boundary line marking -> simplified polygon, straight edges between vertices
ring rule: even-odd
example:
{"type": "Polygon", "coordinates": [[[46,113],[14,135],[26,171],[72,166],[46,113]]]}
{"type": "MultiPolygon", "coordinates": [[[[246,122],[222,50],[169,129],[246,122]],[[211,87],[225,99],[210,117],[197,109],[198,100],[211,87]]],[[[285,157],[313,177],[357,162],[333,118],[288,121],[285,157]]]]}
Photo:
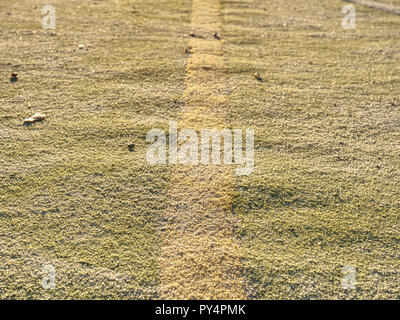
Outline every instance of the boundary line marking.
{"type": "MultiPolygon", "coordinates": [[[[160,261],[161,271],[161,283],[159,294],[161,299],[246,299],[241,250],[233,231],[238,222],[232,212],[233,193],[235,180],[233,172],[234,167],[227,165],[199,165],[194,166],[186,165],[173,165],[169,193],[169,202],[165,215],[161,234],[163,238],[160,261]]],[[[182,97],[185,103],[178,122],[178,131],[184,127],[196,130],[216,128],[220,130],[225,128],[227,113],[227,97],[224,93],[226,86],[222,40],[218,39],[222,32],[222,24],[220,0],[193,0],[191,25],[192,33],[189,43],[191,55],[188,61],[186,71],[185,90],[182,97]],[[216,31],[219,36],[214,37],[216,31]]]]}

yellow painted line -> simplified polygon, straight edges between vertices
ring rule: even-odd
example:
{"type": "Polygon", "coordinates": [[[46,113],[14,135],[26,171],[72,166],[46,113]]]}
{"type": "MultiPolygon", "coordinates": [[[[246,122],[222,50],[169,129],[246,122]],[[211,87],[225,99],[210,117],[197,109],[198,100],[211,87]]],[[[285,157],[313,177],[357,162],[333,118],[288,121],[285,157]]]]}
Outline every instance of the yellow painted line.
{"type": "MultiPolygon", "coordinates": [[[[238,222],[232,213],[232,200],[234,181],[234,167],[224,165],[178,165],[173,166],[169,195],[169,204],[164,217],[165,223],[162,230],[163,244],[161,251],[161,285],[159,290],[161,299],[245,299],[245,281],[241,263],[242,253],[232,230],[238,222]]],[[[220,130],[226,128],[227,98],[224,92],[226,87],[222,41],[212,36],[216,32],[222,37],[222,23],[220,7],[220,0],[193,0],[191,29],[197,37],[191,37],[189,43],[192,53],[187,66],[186,88],[182,99],[186,102],[178,120],[179,129],[185,128],[197,130],[216,128],[220,130]]]]}

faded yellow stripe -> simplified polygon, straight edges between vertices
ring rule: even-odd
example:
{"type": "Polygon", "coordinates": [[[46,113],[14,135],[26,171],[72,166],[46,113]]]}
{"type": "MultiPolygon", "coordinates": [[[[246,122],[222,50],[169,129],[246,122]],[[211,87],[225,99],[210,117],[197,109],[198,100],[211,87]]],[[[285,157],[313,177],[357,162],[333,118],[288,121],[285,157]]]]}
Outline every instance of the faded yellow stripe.
{"type": "MultiPolygon", "coordinates": [[[[233,168],[225,165],[200,165],[196,166],[182,165],[174,165],[169,193],[170,200],[162,232],[163,242],[161,257],[161,278],[160,299],[245,299],[245,282],[242,271],[240,247],[234,237],[233,230],[237,222],[232,213],[232,198],[234,181],[233,168]]],[[[186,89],[183,95],[185,106],[180,115],[179,128],[190,128],[198,130],[210,128],[225,128],[227,101],[224,91],[226,87],[222,41],[212,37],[215,31],[221,36],[222,25],[219,0],[193,0],[191,29],[194,33],[205,38],[191,38],[189,43],[192,53],[187,66],[186,89]]]]}

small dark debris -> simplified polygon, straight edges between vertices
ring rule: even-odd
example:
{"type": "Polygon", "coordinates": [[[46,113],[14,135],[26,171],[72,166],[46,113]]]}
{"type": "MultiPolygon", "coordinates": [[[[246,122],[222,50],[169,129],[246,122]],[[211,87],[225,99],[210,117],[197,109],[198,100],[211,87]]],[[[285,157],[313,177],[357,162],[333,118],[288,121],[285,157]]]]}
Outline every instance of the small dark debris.
{"type": "Polygon", "coordinates": [[[292,227],[290,230],[295,237],[299,237],[298,236],[294,229],[292,227]]]}
{"type": "Polygon", "coordinates": [[[213,33],[213,37],[218,40],[220,40],[221,39],[218,34],[219,33],[213,33]]]}
{"type": "Polygon", "coordinates": [[[11,75],[10,82],[17,82],[18,80],[18,74],[16,73],[12,73],[11,75]]]}
{"type": "Polygon", "coordinates": [[[23,125],[28,126],[36,122],[40,122],[44,120],[46,117],[46,115],[44,114],[39,113],[35,113],[32,117],[25,119],[23,125]]]}
{"type": "Polygon", "coordinates": [[[135,145],[136,144],[132,143],[128,145],[128,148],[130,152],[133,152],[135,147],[135,145]]]}
{"type": "Polygon", "coordinates": [[[188,47],[185,49],[185,53],[188,54],[192,54],[193,53],[192,48],[193,47],[188,47]]]}
{"type": "Polygon", "coordinates": [[[207,71],[211,70],[211,67],[205,66],[203,66],[202,69],[207,71]]]}
{"type": "Polygon", "coordinates": [[[263,82],[263,78],[257,73],[255,73],[254,76],[258,81],[263,82]]]}
{"type": "Polygon", "coordinates": [[[196,33],[191,32],[189,35],[192,37],[197,38],[205,38],[203,36],[195,34],[196,33]]]}

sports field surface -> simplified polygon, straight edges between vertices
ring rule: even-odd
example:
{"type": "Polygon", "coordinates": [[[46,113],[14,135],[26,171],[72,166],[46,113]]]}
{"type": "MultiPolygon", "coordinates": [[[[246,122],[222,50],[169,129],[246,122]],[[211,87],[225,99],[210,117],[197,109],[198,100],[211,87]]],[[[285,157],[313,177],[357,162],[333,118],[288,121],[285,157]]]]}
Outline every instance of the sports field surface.
{"type": "MultiPolygon", "coordinates": [[[[19,0],[0,0],[0,299],[400,299],[400,15],[355,4],[356,28],[342,28],[343,7],[351,3],[337,0],[19,0]],[[236,165],[215,165],[149,164],[145,157],[149,146],[146,134],[155,127],[168,132],[170,121],[177,121],[179,129],[254,129],[255,167],[250,175],[236,175],[236,165]],[[42,8],[47,5],[55,7],[56,29],[42,28],[42,8]],[[46,115],[45,120],[24,127],[23,121],[38,112],[46,115]],[[346,288],[350,278],[356,281],[346,288]]],[[[394,8],[400,8],[400,0],[380,0],[394,8]]]]}

